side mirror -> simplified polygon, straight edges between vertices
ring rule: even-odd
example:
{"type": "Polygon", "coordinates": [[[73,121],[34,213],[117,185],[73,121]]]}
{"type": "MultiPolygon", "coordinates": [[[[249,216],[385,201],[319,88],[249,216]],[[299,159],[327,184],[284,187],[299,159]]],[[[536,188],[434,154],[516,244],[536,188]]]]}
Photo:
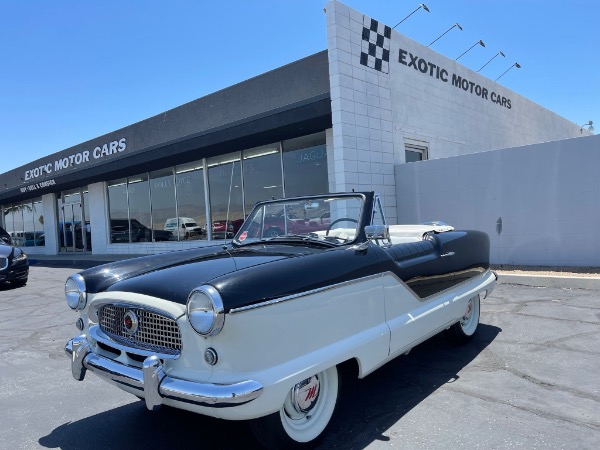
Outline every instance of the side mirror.
{"type": "Polygon", "coordinates": [[[390,243],[389,225],[370,225],[365,227],[365,234],[368,240],[386,240],[390,243]]]}
{"type": "Polygon", "coordinates": [[[366,251],[368,247],[368,243],[372,241],[376,241],[376,244],[379,245],[379,240],[387,240],[388,245],[391,244],[389,229],[389,225],[369,225],[364,228],[367,241],[360,244],[355,247],[355,251],[366,251]]]}

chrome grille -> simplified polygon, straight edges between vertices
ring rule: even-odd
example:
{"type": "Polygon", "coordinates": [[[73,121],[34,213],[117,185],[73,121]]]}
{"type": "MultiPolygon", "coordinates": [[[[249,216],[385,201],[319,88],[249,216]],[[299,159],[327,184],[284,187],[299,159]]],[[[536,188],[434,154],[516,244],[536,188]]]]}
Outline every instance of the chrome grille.
{"type": "Polygon", "coordinates": [[[116,305],[103,305],[98,313],[99,325],[102,331],[116,341],[126,346],[136,348],[174,355],[178,355],[182,347],[180,330],[175,320],[154,312],[138,308],[132,308],[116,305]],[[138,317],[138,327],[136,332],[131,335],[125,330],[124,323],[125,314],[130,310],[138,317]]]}

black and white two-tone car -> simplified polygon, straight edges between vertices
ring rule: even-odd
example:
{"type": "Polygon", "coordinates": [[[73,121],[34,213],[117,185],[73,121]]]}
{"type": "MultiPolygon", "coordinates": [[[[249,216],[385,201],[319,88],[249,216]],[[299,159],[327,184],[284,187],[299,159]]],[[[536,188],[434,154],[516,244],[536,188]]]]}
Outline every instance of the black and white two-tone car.
{"type": "Polygon", "coordinates": [[[340,368],[351,365],[360,378],[443,330],[457,341],[468,341],[478,329],[481,301],[493,290],[497,278],[489,268],[489,237],[479,231],[459,231],[438,222],[425,225],[387,225],[379,198],[372,191],[293,198],[258,203],[229,244],[142,257],[96,267],[71,276],[66,283],[67,305],[80,314],[76,324],[81,333],[65,345],[74,378],[82,381],[88,370],[123,390],[144,399],[149,410],[165,405],[223,419],[250,420],[257,439],[268,448],[290,448],[314,444],[331,420],[340,394],[340,368]]]}

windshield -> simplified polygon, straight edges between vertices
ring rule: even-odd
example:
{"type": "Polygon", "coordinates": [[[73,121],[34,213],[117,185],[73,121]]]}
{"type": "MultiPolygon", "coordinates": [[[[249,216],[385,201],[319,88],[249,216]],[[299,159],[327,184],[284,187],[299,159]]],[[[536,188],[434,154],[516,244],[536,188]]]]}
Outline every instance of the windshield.
{"type": "Polygon", "coordinates": [[[363,196],[327,196],[275,201],[259,205],[250,214],[236,235],[234,242],[238,244],[246,244],[254,242],[261,242],[289,240],[308,240],[340,245],[356,240],[364,202],[363,196]]]}

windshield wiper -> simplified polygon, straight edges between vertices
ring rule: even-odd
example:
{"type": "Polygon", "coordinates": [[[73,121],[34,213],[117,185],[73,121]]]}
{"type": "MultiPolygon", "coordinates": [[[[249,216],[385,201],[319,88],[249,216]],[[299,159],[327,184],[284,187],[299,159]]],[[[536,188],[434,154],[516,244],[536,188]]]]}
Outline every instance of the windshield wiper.
{"type": "Polygon", "coordinates": [[[288,234],[284,234],[262,239],[260,242],[267,242],[287,240],[296,241],[301,241],[315,243],[328,246],[335,245],[333,242],[324,240],[320,238],[317,234],[313,233],[305,234],[295,234],[292,233],[288,234]]]}

